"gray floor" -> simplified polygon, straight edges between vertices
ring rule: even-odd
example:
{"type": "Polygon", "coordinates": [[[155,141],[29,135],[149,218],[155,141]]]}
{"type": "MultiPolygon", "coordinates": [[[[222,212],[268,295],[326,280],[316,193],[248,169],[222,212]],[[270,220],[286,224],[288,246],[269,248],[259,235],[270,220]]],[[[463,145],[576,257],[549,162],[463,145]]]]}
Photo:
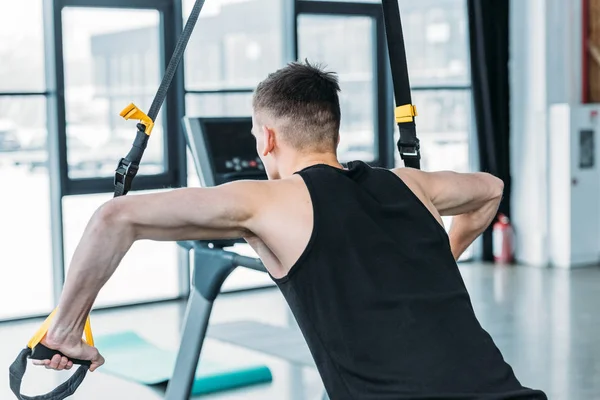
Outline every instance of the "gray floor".
{"type": "MultiPolygon", "coordinates": [[[[600,399],[600,315],[597,311],[600,306],[600,268],[589,268],[570,271],[517,267],[501,268],[475,264],[464,264],[461,270],[472,297],[474,306],[482,324],[491,334],[524,385],[542,389],[553,399],[600,399]]],[[[274,380],[269,384],[202,397],[206,399],[243,399],[312,400],[320,399],[323,392],[322,384],[314,368],[294,365],[274,357],[209,338],[205,348],[207,356],[260,361],[265,363],[273,370],[274,380]]],[[[176,348],[184,305],[173,303],[96,313],[92,316],[95,335],[128,329],[134,329],[149,339],[166,347],[176,348]]],[[[246,320],[258,321],[285,327],[296,326],[283,300],[276,288],[263,291],[221,296],[216,302],[211,323],[219,323],[246,320]]],[[[100,371],[89,375],[77,394],[71,399],[162,399],[161,389],[145,387],[110,376],[100,371]]],[[[38,326],[39,322],[0,324],[0,362],[7,367],[38,326]]],[[[57,385],[66,375],[31,367],[24,383],[27,394],[39,394],[57,385]]],[[[9,399],[13,397],[6,383],[0,387],[0,399],[9,399]]]]}

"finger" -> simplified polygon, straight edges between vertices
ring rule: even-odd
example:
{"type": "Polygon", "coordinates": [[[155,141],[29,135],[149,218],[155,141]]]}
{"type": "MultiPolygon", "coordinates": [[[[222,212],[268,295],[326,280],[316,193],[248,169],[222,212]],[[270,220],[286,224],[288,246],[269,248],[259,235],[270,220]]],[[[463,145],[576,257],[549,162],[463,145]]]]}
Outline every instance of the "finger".
{"type": "Polygon", "coordinates": [[[73,362],[72,361],[68,361],[67,366],[65,368],[66,370],[70,370],[73,366],[73,362]]]}
{"type": "Polygon", "coordinates": [[[67,364],[69,361],[67,357],[61,357],[61,359],[60,361],[57,369],[60,370],[64,370],[67,365],[67,364]]]}
{"type": "Polygon", "coordinates": [[[52,358],[50,363],[49,366],[53,369],[57,369],[59,365],[62,358],[63,357],[59,354],[55,354],[52,358]]]}
{"type": "Polygon", "coordinates": [[[105,359],[99,353],[97,357],[94,361],[93,361],[90,367],[90,372],[94,372],[94,371],[105,363],[105,359]]]}
{"type": "Polygon", "coordinates": [[[46,361],[49,361],[47,360],[32,360],[32,363],[37,366],[41,366],[46,365],[46,361]]]}

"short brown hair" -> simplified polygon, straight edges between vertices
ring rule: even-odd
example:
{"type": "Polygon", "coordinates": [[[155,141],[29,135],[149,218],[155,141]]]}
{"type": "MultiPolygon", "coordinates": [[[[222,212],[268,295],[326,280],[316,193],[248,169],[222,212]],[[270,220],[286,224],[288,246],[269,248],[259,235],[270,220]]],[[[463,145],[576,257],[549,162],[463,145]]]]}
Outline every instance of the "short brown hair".
{"type": "Polygon", "coordinates": [[[311,65],[306,59],[304,63],[294,62],[268,75],[266,79],[259,83],[254,93],[253,102],[254,111],[265,111],[275,118],[287,119],[284,132],[285,138],[289,144],[299,150],[324,150],[329,151],[336,148],[338,142],[341,114],[338,94],[340,90],[337,74],[330,72],[324,71],[322,66],[311,65]]]}

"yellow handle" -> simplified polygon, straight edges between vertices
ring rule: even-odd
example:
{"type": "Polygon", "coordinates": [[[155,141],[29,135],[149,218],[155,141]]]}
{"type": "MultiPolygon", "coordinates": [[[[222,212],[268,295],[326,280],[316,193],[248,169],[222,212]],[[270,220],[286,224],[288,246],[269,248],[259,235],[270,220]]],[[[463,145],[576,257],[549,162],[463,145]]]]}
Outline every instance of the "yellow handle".
{"type": "Polygon", "coordinates": [[[120,112],[120,116],[127,120],[132,119],[136,119],[141,121],[146,127],[145,132],[149,137],[151,133],[154,126],[154,121],[136,106],[136,105],[132,103],[120,112]]]}
{"type": "Polygon", "coordinates": [[[395,114],[396,122],[398,123],[413,122],[413,117],[418,115],[417,112],[416,106],[409,104],[400,106],[395,108],[395,114]]]}
{"type": "MultiPolygon", "coordinates": [[[[32,349],[39,344],[46,334],[50,326],[51,322],[55,315],[58,309],[56,308],[46,319],[42,324],[38,330],[30,340],[27,346],[32,349]]],[[[94,341],[92,332],[91,325],[90,317],[88,315],[84,329],[85,339],[86,343],[91,346],[94,346],[94,341]]]]}

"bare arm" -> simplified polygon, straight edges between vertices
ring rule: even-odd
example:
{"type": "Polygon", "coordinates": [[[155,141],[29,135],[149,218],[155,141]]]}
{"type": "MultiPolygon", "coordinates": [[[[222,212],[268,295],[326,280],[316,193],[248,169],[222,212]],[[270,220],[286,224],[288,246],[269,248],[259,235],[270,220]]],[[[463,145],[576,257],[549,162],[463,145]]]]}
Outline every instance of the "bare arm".
{"type": "Polygon", "coordinates": [[[460,173],[448,171],[434,172],[427,172],[411,169],[399,169],[394,171],[401,176],[419,197],[435,209],[439,216],[454,216],[449,233],[449,237],[453,255],[456,260],[482,232],[489,226],[496,214],[503,194],[503,182],[499,179],[490,174],[481,172],[471,173],[460,173]]]}
{"type": "Polygon", "coordinates": [[[82,351],[72,349],[79,346],[86,318],[100,290],[112,275],[125,255],[136,240],[146,239],[161,241],[194,240],[243,237],[247,234],[255,213],[262,201],[266,189],[264,182],[241,181],[210,188],[191,188],[179,189],[163,193],[125,196],[110,200],[97,210],[90,220],[74,253],[56,315],[46,337],[45,345],[58,350],[71,357],[88,359],[94,355],[74,353],[82,351]]]}

